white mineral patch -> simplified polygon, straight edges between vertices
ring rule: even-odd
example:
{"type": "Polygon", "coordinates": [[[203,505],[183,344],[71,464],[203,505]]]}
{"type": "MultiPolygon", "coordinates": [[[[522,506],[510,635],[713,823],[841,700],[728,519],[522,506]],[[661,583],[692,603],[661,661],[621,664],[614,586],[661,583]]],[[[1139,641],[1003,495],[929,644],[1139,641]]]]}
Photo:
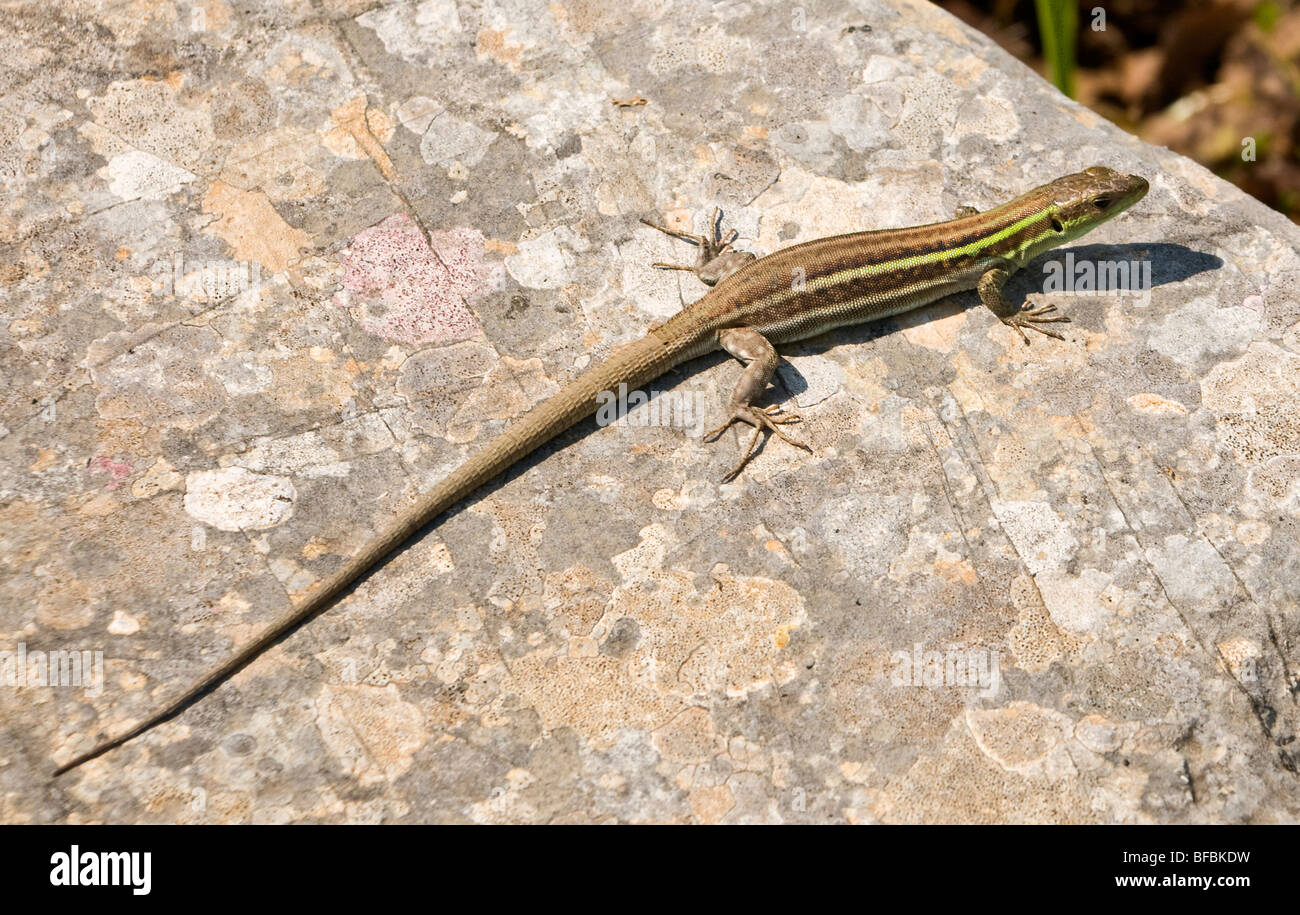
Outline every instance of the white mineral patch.
{"type": "Polygon", "coordinates": [[[865,67],[862,74],[862,82],[867,85],[894,81],[904,66],[904,62],[894,60],[883,55],[872,57],[865,67]]]}
{"type": "Polygon", "coordinates": [[[573,231],[566,226],[546,232],[534,239],[518,243],[518,253],[506,258],[506,268],[510,275],[523,286],[536,289],[558,288],[566,282],[572,257],[570,249],[585,247],[573,231]]]}
{"type": "Polygon", "coordinates": [[[116,635],[130,635],[136,633],[140,628],[138,620],[134,617],[121,611],[115,611],[114,616],[108,627],[109,632],[116,635]]]}
{"type": "Polygon", "coordinates": [[[434,117],[421,140],[420,153],[425,162],[431,165],[447,167],[457,160],[467,166],[474,166],[481,161],[496,135],[471,123],[444,112],[434,117]]]}
{"type": "Polygon", "coordinates": [[[133,150],[113,157],[106,167],[110,191],[125,200],[164,198],[185,184],[195,180],[195,174],[146,152],[133,150]]]}
{"type": "Polygon", "coordinates": [[[431,125],[435,117],[443,110],[443,106],[434,100],[426,96],[412,96],[403,102],[397,109],[396,114],[399,121],[402,125],[416,134],[422,136],[431,125]]]}
{"type": "Polygon", "coordinates": [[[1052,620],[1058,625],[1071,632],[1078,633],[1099,633],[1112,614],[1103,603],[1101,597],[1103,591],[1111,581],[1111,576],[1094,569],[1086,569],[1076,577],[1052,569],[1037,577],[1039,589],[1052,620]]]}
{"type": "Polygon", "coordinates": [[[255,474],[241,467],[231,467],[191,473],[186,478],[185,512],[195,519],[224,531],[262,529],[275,526],[290,516],[297,495],[289,478],[255,474]]]}
{"type": "Polygon", "coordinates": [[[394,4],[370,10],[358,17],[357,22],[362,26],[373,30],[383,43],[386,51],[409,61],[420,61],[458,38],[463,30],[454,0],[426,0],[412,7],[408,4],[394,4]]]}
{"type": "Polygon", "coordinates": [[[1169,597],[1183,609],[1190,605],[1202,610],[1211,610],[1222,606],[1231,600],[1235,587],[1235,580],[1231,570],[1211,544],[1199,537],[1191,539],[1181,534],[1166,537],[1163,547],[1148,550],[1148,555],[1169,597]]]}
{"type": "Polygon", "coordinates": [[[273,375],[270,367],[257,363],[249,354],[224,360],[212,366],[212,372],[220,381],[229,395],[236,396],[253,394],[267,389],[272,383],[273,375]]]}
{"type": "Polygon", "coordinates": [[[875,101],[861,96],[849,95],[833,101],[828,109],[832,130],[843,139],[849,148],[858,151],[878,147],[887,136],[889,130],[897,121],[898,110],[884,111],[875,101]]]}
{"type": "Polygon", "coordinates": [[[1014,103],[1007,99],[993,96],[978,96],[966,101],[959,110],[956,123],[951,134],[946,139],[951,146],[968,136],[978,136],[993,142],[1005,142],[1021,134],[1021,125],[1014,103]]]}
{"type": "Polygon", "coordinates": [[[994,500],[992,507],[1004,530],[1015,546],[1030,573],[1036,575],[1046,570],[1063,566],[1079,544],[1067,525],[1047,503],[1034,501],[1010,501],[994,500]]]}
{"type": "Polygon", "coordinates": [[[517,119],[524,132],[525,143],[532,149],[555,148],[568,132],[588,133],[604,122],[604,110],[609,107],[609,87],[588,78],[589,74],[576,72],[541,81],[515,93],[503,100],[503,109],[517,119]]]}
{"type": "Polygon", "coordinates": [[[1212,354],[1232,354],[1246,346],[1260,327],[1260,315],[1251,309],[1238,307],[1220,308],[1214,298],[1202,297],[1193,300],[1177,310],[1152,332],[1150,339],[1152,348],[1181,363],[1191,365],[1212,354]]]}

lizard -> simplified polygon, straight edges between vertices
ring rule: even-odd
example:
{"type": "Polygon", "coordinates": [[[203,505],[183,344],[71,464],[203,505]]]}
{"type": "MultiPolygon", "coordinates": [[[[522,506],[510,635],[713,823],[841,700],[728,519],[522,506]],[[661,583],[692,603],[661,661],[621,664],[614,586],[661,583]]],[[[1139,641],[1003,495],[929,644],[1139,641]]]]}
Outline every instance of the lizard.
{"type": "Polygon", "coordinates": [[[695,265],[654,264],[663,269],[692,271],[709,289],[704,295],[633,342],[622,345],[527,412],[418,499],[330,575],[318,581],[287,612],[229,658],[167,704],[127,730],[96,745],[54,770],[58,777],[176,717],[351,591],[358,581],[425,527],[543,444],[597,411],[605,393],[624,385],[633,390],[691,360],[722,349],[744,365],[722,424],[704,436],[711,442],[736,423],[752,427],[753,433],[738,463],[723,478],[732,481],[754,455],[765,432],[809,452],[809,446],[787,435],[781,427],[801,421],[797,413],[759,404],[779,363],[776,345],[814,337],[838,327],[891,317],[962,291],[976,290],[981,303],[1029,344],[1029,329],[1060,340],[1065,338],[1049,325],[1070,321],[1052,304],[1025,309],[1007,300],[1002,289],[1008,278],[1042,253],[1079,237],[1138,202],[1148,192],[1148,180],[1097,165],[1056,179],[984,212],[961,206],[952,220],[920,226],[855,232],[802,242],[761,258],[733,247],[738,233],[721,234],[720,215],[715,209],[707,235],[696,235],[642,222],[699,248],[695,265]]]}

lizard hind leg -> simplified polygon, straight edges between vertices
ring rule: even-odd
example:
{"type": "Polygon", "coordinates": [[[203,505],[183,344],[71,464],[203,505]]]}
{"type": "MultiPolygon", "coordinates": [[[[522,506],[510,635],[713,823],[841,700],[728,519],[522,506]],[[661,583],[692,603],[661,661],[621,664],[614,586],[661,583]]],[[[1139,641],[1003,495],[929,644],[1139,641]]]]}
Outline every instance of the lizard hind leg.
{"type": "Polygon", "coordinates": [[[743,423],[754,427],[754,432],[742,458],[723,478],[723,482],[730,481],[738,475],[757,452],[762,434],[766,430],[792,445],[811,453],[812,449],[808,445],[788,437],[780,426],[803,421],[798,414],[785,412],[778,406],[759,407],[754,404],[763,394],[779,362],[779,357],[771,343],[757,331],[751,328],[732,328],[720,332],[719,341],[724,350],[747,364],[731,396],[728,417],[724,423],[704,436],[704,441],[713,441],[734,424],[743,423]]]}
{"type": "Polygon", "coordinates": [[[756,258],[753,253],[735,250],[732,246],[739,234],[734,228],[723,236],[721,229],[721,210],[715,207],[710,222],[709,235],[696,235],[671,229],[642,218],[641,223],[699,248],[699,253],[695,265],[681,265],[662,263],[652,264],[659,269],[684,271],[693,273],[707,285],[712,286],[734,273],[756,258]]]}

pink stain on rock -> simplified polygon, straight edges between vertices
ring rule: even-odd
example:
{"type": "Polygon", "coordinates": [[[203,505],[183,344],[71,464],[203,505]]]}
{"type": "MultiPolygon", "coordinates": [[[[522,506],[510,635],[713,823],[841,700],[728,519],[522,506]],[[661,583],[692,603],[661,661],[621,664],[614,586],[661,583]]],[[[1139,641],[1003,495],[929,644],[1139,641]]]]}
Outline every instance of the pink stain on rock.
{"type": "Polygon", "coordinates": [[[334,298],[334,305],[358,311],[362,328],[388,340],[411,344],[446,343],[470,338],[480,333],[480,325],[465,304],[478,298],[500,281],[502,266],[485,261],[484,235],[473,229],[461,228],[432,234],[432,248],[418,225],[406,214],[396,214],[354,236],[340,260],[344,270],[342,289],[334,298]]]}
{"type": "Polygon", "coordinates": [[[89,466],[94,469],[107,473],[109,477],[109,482],[106,488],[111,491],[117,489],[131,474],[132,468],[129,463],[116,461],[104,456],[97,456],[91,460],[89,466]]]}

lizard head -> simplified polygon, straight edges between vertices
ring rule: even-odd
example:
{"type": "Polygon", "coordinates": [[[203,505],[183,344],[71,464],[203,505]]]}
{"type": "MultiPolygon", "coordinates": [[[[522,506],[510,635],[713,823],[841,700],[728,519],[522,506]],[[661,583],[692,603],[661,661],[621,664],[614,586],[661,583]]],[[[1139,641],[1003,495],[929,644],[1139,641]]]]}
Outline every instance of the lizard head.
{"type": "Polygon", "coordinates": [[[1124,174],[1103,166],[1092,166],[1080,172],[1061,177],[1038,189],[1044,197],[1051,215],[1050,227],[1053,234],[1052,246],[1077,238],[1127,209],[1145,196],[1149,188],[1147,180],[1139,176],[1124,174]]]}

